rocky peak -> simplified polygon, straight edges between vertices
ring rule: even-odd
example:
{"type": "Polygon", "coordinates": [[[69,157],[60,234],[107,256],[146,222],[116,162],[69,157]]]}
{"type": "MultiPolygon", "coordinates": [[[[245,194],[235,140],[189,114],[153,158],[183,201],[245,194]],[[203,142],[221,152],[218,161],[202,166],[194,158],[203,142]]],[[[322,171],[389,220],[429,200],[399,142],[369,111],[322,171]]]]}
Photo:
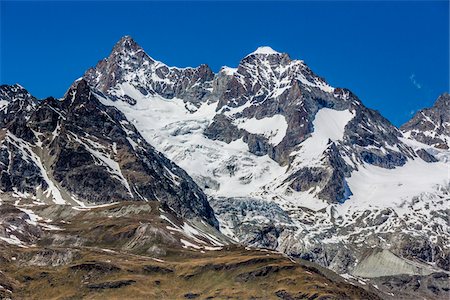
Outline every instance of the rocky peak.
{"type": "Polygon", "coordinates": [[[403,125],[400,128],[406,137],[411,138],[434,147],[444,149],[450,149],[450,94],[445,93],[440,95],[432,107],[421,110],[414,115],[413,118],[403,125]]]}
{"type": "Polygon", "coordinates": [[[75,81],[66,93],[62,103],[65,108],[70,108],[72,109],[78,106],[83,105],[87,105],[90,103],[97,103],[98,99],[93,95],[91,89],[85,79],[80,79],[75,81]]]}
{"type": "Polygon", "coordinates": [[[27,140],[31,140],[35,137],[30,130],[25,125],[29,119],[33,110],[37,105],[38,102],[36,98],[31,95],[28,91],[18,84],[12,85],[0,85],[0,126],[4,128],[8,128],[8,130],[15,133],[19,137],[27,140]]]}
{"type": "Polygon", "coordinates": [[[257,50],[244,57],[236,69],[224,68],[221,73],[229,76],[224,95],[220,99],[218,107],[219,109],[224,106],[233,107],[241,106],[248,101],[255,103],[271,100],[276,100],[279,102],[298,102],[304,91],[315,93],[330,93],[334,89],[326,83],[325,80],[313,73],[309,67],[301,60],[294,60],[286,53],[281,53],[276,51],[269,47],[259,47],[257,50]]]}
{"type": "Polygon", "coordinates": [[[127,66],[131,67],[135,67],[138,62],[149,64],[155,63],[156,61],[146,54],[142,47],[130,36],[124,36],[115,44],[107,60],[112,63],[116,63],[121,64],[123,68],[127,66]]]}
{"type": "Polygon", "coordinates": [[[195,68],[182,68],[170,67],[163,63],[155,60],[146,54],[144,50],[129,36],[126,36],[117,42],[108,58],[102,60],[94,67],[88,70],[83,77],[91,87],[113,100],[125,100],[131,104],[135,104],[138,97],[132,97],[128,94],[140,95],[143,97],[156,94],[168,99],[178,97],[196,103],[209,93],[208,89],[214,77],[212,70],[205,64],[195,68]]]}
{"type": "Polygon", "coordinates": [[[23,100],[30,103],[34,103],[36,100],[27,90],[20,85],[19,84],[15,84],[13,85],[0,85],[0,99],[6,101],[10,102],[18,100],[23,100]]]}
{"type": "Polygon", "coordinates": [[[137,44],[137,43],[131,36],[125,35],[127,36],[124,36],[117,42],[113,48],[112,53],[123,53],[136,52],[142,50],[143,50],[141,46],[137,44]]]}
{"type": "Polygon", "coordinates": [[[445,110],[443,111],[448,113],[450,106],[450,94],[448,93],[442,93],[444,94],[440,95],[433,106],[435,108],[440,108],[444,109],[445,110]]]}

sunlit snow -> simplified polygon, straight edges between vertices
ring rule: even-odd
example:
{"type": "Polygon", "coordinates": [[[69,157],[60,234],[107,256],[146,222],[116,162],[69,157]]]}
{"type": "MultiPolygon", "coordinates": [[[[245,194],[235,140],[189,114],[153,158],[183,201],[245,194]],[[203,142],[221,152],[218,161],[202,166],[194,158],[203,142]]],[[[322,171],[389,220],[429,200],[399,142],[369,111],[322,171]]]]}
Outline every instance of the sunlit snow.
{"type": "Polygon", "coordinates": [[[283,115],[278,114],[271,117],[259,119],[254,118],[248,119],[238,119],[233,122],[238,128],[242,128],[250,133],[263,135],[267,138],[271,144],[275,146],[279,144],[283,139],[286,134],[286,132],[288,125],[283,115]]]}

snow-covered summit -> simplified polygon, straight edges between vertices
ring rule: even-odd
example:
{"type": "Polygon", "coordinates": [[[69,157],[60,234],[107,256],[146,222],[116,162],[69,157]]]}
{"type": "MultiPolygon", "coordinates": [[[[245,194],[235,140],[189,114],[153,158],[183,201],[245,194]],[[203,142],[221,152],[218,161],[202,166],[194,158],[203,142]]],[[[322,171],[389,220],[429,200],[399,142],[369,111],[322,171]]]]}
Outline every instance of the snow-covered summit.
{"type": "Polygon", "coordinates": [[[208,86],[207,82],[209,82],[213,79],[214,75],[211,69],[206,65],[201,65],[195,68],[183,68],[169,67],[165,64],[156,60],[151,57],[129,36],[125,36],[116,43],[108,57],[102,60],[94,67],[87,70],[83,77],[86,79],[90,86],[113,99],[119,98],[133,104],[139,98],[151,95],[157,94],[169,99],[176,97],[195,98],[189,96],[190,93],[194,94],[198,94],[208,86]],[[136,93],[132,95],[128,94],[129,87],[135,89],[136,93]]]}
{"type": "Polygon", "coordinates": [[[277,51],[268,46],[262,46],[260,47],[259,47],[253,52],[247,55],[247,56],[254,55],[264,55],[283,54],[277,51]]]}
{"type": "Polygon", "coordinates": [[[121,48],[138,49],[142,49],[142,48],[131,36],[127,35],[125,35],[115,44],[114,48],[121,48]]]}

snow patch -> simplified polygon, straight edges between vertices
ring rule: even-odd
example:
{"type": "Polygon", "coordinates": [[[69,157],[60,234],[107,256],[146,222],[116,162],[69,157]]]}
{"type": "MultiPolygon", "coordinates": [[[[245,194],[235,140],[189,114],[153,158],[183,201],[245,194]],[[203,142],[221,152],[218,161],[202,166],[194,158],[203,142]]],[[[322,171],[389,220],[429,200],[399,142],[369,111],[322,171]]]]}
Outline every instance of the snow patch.
{"type": "Polygon", "coordinates": [[[279,144],[283,139],[285,137],[288,125],[284,116],[279,114],[270,117],[259,119],[254,118],[248,119],[238,119],[233,122],[238,128],[243,129],[250,133],[262,135],[269,139],[269,143],[275,146],[279,144]]]}
{"type": "Polygon", "coordinates": [[[201,249],[201,247],[190,242],[186,240],[182,239],[180,239],[180,242],[184,245],[181,247],[186,248],[190,247],[196,249],[201,249]]]}
{"type": "Polygon", "coordinates": [[[313,122],[314,130],[309,138],[300,144],[300,150],[292,152],[291,156],[296,156],[295,160],[299,166],[310,166],[315,163],[317,163],[322,156],[323,152],[326,150],[330,140],[334,142],[342,141],[344,135],[345,127],[354,116],[354,112],[347,110],[340,111],[327,108],[322,108],[317,113],[313,122]]]}

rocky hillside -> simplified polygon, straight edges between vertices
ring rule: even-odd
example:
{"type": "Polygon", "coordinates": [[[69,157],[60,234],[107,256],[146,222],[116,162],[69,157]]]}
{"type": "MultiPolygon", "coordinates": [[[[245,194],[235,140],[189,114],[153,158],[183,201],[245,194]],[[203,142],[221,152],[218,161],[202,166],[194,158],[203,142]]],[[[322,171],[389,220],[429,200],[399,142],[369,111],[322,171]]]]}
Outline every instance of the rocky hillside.
{"type": "Polygon", "coordinates": [[[192,222],[175,216],[163,203],[155,201],[146,202],[140,201],[124,202],[80,209],[69,205],[32,205],[32,199],[16,198],[7,201],[2,193],[3,202],[0,206],[0,260],[2,264],[0,275],[0,299],[84,298],[95,299],[116,298],[151,299],[206,299],[241,298],[290,299],[294,298],[313,299],[379,299],[382,294],[372,287],[364,289],[319,267],[300,261],[293,261],[278,253],[229,245],[227,239],[205,224],[192,222]]]}

